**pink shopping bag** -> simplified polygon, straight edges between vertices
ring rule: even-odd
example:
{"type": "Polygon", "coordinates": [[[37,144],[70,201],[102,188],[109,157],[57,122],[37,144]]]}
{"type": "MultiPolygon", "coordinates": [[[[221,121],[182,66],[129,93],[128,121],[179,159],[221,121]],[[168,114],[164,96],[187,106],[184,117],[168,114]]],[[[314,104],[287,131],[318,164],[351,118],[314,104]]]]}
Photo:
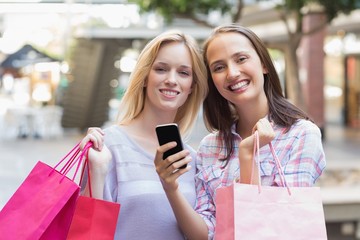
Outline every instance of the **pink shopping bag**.
{"type": "Polygon", "coordinates": [[[308,239],[315,240],[326,240],[327,238],[324,214],[320,188],[316,187],[293,187],[289,188],[286,183],[280,163],[271,144],[270,146],[283,183],[283,187],[261,186],[261,182],[257,185],[235,183],[230,186],[217,189],[216,197],[216,219],[215,240],[231,240],[235,239],[254,240],[304,240],[308,239]]]}
{"type": "Polygon", "coordinates": [[[79,151],[79,144],[77,144],[54,168],[40,161],[35,166],[23,182],[2,209],[0,213],[0,239],[15,240],[34,240],[38,239],[65,240],[68,232],[75,208],[76,201],[78,197],[80,186],[74,182],[75,176],[83,157],[84,152],[79,151]],[[73,167],[77,167],[75,173],[72,179],[68,178],[66,175],[73,167]],[[60,170],[56,170],[63,162],[64,166],[60,170]]]}
{"type": "MultiPolygon", "coordinates": [[[[80,196],[77,201],[75,211],[67,238],[67,240],[113,240],[115,234],[120,208],[120,204],[115,202],[111,202],[103,200],[92,198],[91,182],[91,178],[89,165],[88,158],[84,161],[83,172],[87,168],[87,178],[90,196],[91,197],[84,196],[80,196]]],[[[80,179],[80,185],[82,185],[83,173],[80,179]]]]}
{"type": "Polygon", "coordinates": [[[114,238],[120,208],[120,204],[114,202],[110,202],[102,200],[84,196],[80,196],[77,201],[77,203],[74,215],[68,235],[66,239],[69,240],[113,240],[114,238]]]}

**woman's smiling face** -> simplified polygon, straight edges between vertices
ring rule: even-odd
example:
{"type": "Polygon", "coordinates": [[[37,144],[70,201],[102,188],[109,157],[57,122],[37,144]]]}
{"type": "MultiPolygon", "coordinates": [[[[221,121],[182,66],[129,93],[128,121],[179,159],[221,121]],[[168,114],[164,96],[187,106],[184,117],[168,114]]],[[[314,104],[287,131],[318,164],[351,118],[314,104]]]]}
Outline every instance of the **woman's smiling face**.
{"type": "Polygon", "coordinates": [[[192,62],[189,50],[183,43],[177,42],[171,42],[165,44],[161,47],[149,73],[146,84],[147,99],[151,106],[164,110],[171,110],[175,111],[186,102],[187,99],[192,90],[193,76],[192,62]]]}
{"type": "Polygon", "coordinates": [[[266,70],[263,66],[257,53],[252,44],[248,38],[239,33],[230,32],[228,33],[221,33],[211,40],[208,46],[206,54],[207,61],[209,65],[211,75],[214,83],[221,95],[229,101],[238,106],[247,102],[244,100],[253,100],[260,96],[264,98],[265,94],[263,89],[264,79],[263,73],[265,75],[266,70]]]}

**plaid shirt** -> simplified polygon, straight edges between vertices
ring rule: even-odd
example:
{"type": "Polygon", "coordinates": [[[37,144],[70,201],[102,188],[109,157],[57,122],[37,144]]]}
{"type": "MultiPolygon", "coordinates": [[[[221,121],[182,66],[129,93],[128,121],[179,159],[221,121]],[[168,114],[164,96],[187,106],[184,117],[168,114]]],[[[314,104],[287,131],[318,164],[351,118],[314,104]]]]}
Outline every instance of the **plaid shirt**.
{"type": "MultiPolygon", "coordinates": [[[[321,134],[319,128],[311,122],[306,120],[298,120],[287,133],[284,133],[285,128],[277,126],[273,127],[276,135],[272,142],[273,146],[282,166],[287,184],[295,187],[302,186],[304,187],[313,185],[324,169],[326,164],[321,138],[321,134]]],[[[216,213],[215,205],[216,189],[222,187],[230,185],[238,178],[240,173],[238,155],[239,150],[238,146],[242,138],[235,131],[235,124],[232,129],[235,145],[234,151],[226,167],[224,169],[225,162],[217,160],[226,157],[226,151],[222,146],[222,142],[218,133],[212,133],[206,136],[200,143],[197,155],[196,164],[197,169],[196,182],[197,197],[195,209],[202,217],[205,221],[209,230],[209,239],[213,239],[216,221],[215,219],[216,213]]],[[[277,171],[269,145],[265,145],[260,150],[260,172],[262,185],[273,186],[282,186],[280,177],[277,171]]]]}

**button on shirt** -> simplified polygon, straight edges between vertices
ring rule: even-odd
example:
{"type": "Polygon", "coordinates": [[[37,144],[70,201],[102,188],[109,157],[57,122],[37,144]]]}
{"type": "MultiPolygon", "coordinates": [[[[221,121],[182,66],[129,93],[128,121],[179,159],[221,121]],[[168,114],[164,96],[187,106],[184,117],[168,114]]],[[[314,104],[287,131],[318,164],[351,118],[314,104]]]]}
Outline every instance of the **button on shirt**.
{"type": "MultiPolygon", "coordinates": [[[[288,186],[301,187],[313,186],[316,180],[321,174],[325,167],[325,155],[323,149],[321,138],[321,133],[318,127],[310,121],[306,120],[298,120],[287,133],[284,127],[275,126],[274,129],[276,135],[272,142],[273,146],[282,166],[288,186]]],[[[196,205],[195,210],[200,214],[207,224],[209,231],[209,239],[213,239],[216,221],[215,218],[215,207],[216,189],[222,187],[231,185],[235,179],[239,177],[240,171],[238,155],[239,150],[238,145],[242,139],[240,135],[235,132],[235,123],[232,128],[232,133],[234,137],[234,151],[227,165],[225,167],[225,161],[217,160],[225,158],[226,154],[226,150],[223,146],[221,139],[218,133],[212,133],[206,136],[200,143],[196,160],[197,174],[195,178],[197,194],[196,205]]],[[[282,186],[280,176],[277,170],[269,145],[260,148],[260,166],[261,184],[265,186],[282,186]]]]}

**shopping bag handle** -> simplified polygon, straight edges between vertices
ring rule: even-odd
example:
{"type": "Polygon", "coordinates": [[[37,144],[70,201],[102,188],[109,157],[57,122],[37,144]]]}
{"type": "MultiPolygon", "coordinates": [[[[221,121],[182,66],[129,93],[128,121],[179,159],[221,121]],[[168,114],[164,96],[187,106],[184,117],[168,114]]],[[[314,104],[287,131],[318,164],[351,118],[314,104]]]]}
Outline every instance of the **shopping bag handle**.
{"type": "Polygon", "coordinates": [[[289,193],[290,196],[291,194],[291,192],[289,187],[286,181],[285,175],[283,169],[281,165],[281,163],[276,154],[273,146],[271,142],[270,141],[269,145],[273,156],[275,160],[275,164],[279,173],[281,182],[283,187],[286,187],[289,193]]]}
{"type": "MultiPolygon", "coordinates": [[[[259,140],[258,131],[254,131],[254,139],[253,158],[253,163],[251,177],[251,183],[253,182],[254,168],[257,167],[258,169],[258,186],[259,194],[261,191],[261,185],[260,166],[260,154],[259,145],[260,147],[259,140]],[[256,159],[255,155],[256,156],[258,157],[256,159]]],[[[281,163],[277,156],[273,146],[271,142],[270,141],[269,146],[272,154],[275,161],[274,161],[280,176],[280,180],[282,185],[282,187],[286,187],[289,194],[290,195],[291,195],[291,191],[286,181],[284,173],[282,168],[281,163]]]]}
{"type": "Polygon", "coordinates": [[[261,190],[261,184],[260,167],[260,162],[257,162],[257,159],[260,160],[259,147],[259,140],[258,131],[256,131],[254,132],[253,155],[253,162],[252,166],[251,179],[250,183],[252,184],[254,179],[254,171],[256,166],[258,169],[258,191],[260,194],[261,190]],[[257,157],[257,158],[255,157],[256,155],[257,157]]]}
{"type": "Polygon", "coordinates": [[[76,176],[79,169],[85,156],[86,156],[85,160],[84,161],[85,164],[87,162],[88,154],[89,149],[93,146],[93,144],[90,140],[89,142],[87,142],[83,149],[78,162],[77,167],[74,174],[73,179],[74,181],[75,176],[76,176]]]}
{"type": "Polygon", "coordinates": [[[88,146],[86,149],[87,149],[84,162],[79,183],[79,185],[82,185],[82,183],[84,175],[85,169],[87,170],[88,180],[89,197],[92,198],[91,178],[90,173],[90,165],[89,158],[88,156],[90,147],[94,146],[93,145],[93,144],[90,140],[86,145],[85,147],[88,146]]]}
{"type": "Polygon", "coordinates": [[[59,161],[53,168],[54,170],[58,168],[60,165],[61,164],[70,156],[70,158],[64,165],[59,172],[63,174],[66,170],[76,158],[78,155],[80,151],[79,147],[80,143],[81,142],[79,142],[59,161]],[[69,155],[72,154],[71,156],[69,155]]]}
{"type": "Polygon", "coordinates": [[[62,180],[61,178],[60,183],[66,176],[73,167],[77,164],[77,166],[74,174],[73,175],[72,180],[73,182],[77,174],[79,167],[80,167],[85,154],[87,153],[90,147],[92,147],[92,142],[88,142],[85,146],[82,152],[80,149],[80,142],[79,142],[54,166],[52,170],[49,174],[50,175],[57,169],[58,169],[60,165],[64,162],[65,162],[61,169],[60,168],[59,173],[63,175],[62,180]]]}

